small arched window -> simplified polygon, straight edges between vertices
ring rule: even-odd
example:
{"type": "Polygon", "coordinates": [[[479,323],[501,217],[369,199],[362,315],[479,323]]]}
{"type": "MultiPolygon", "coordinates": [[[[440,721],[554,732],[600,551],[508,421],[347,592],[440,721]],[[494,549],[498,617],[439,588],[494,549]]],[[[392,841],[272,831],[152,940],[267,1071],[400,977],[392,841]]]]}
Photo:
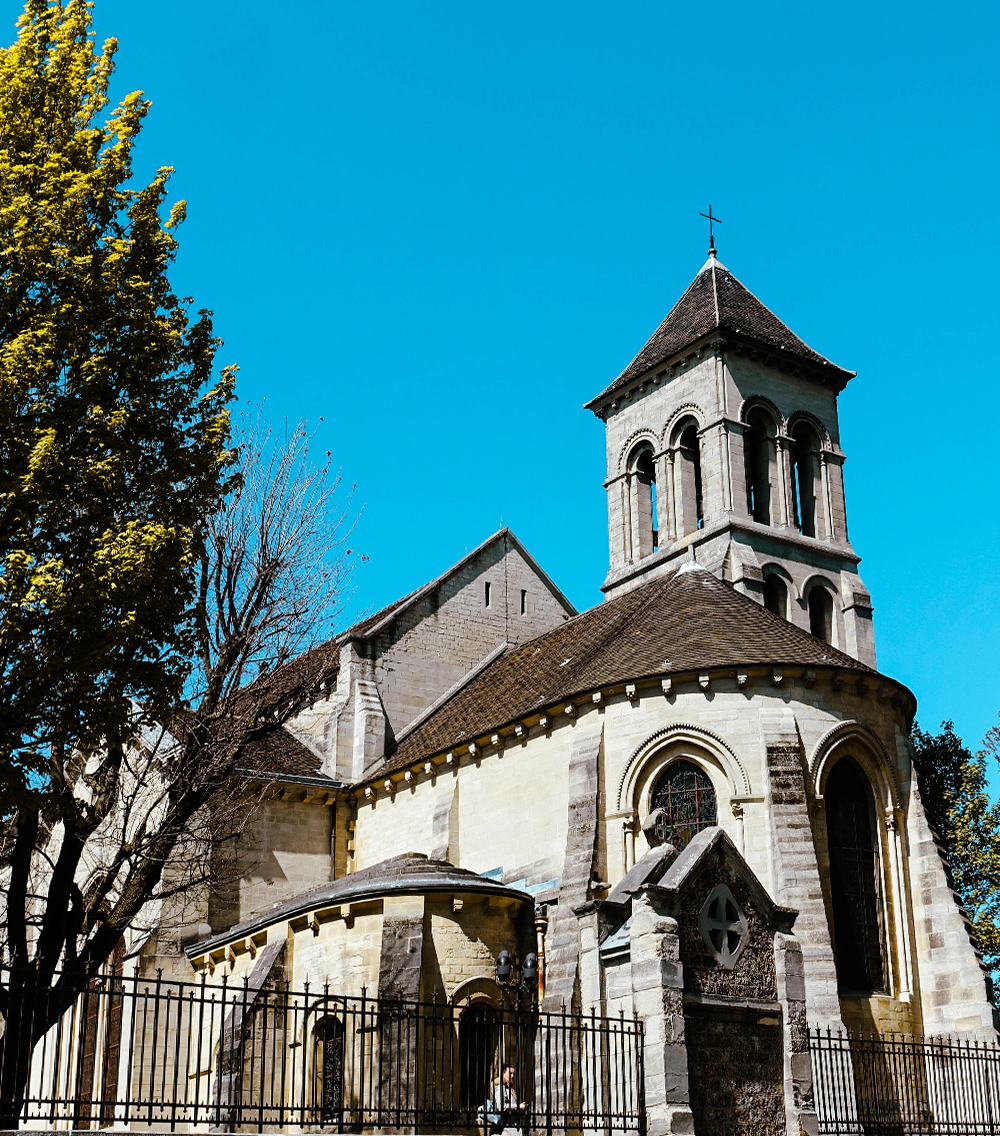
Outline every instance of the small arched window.
{"type": "Polygon", "coordinates": [[[835,957],[839,988],[843,993],[868,994],[885,989],[881,885],[874,797],[867,779],[855,761],[845,757],[835,765],[826,782],[824,796],[826,808],[835,957]]]}
{"type": "Polygon", "coordinates": [[[817,584],[811,589],[808,599],[808,607],[810,627],[810,632],[816,637],[828,644],[832,643],[833,623],[833,600],[831,594],[824,586],[817,584]]]}
{"type": "Polygon", "coordinates": [[[715,793],[708,776],[691,761],[681,760],[671,764],[658,779],[651,794],[651,813],[660,810],[655,822],[656,833],[662,841],[683,848],[697,832],[717,824],[717,809],[715,793]]]}
{"type": "Polygon", "coordinates": [[[659,541],[657,513],[657,493],[655,464],[652,447],[647,442],[634,453],[630,462],[634,483],[633,507],[635,511],[634,537],[639,558],[647,556],[658,548],[659,541]]]}
{"type": "Polygon", "coordinates": [[[314,1059],[315,1097],[321,1124],[329,1124],[341,1121],[344,1107],[344,1061],[345,1051],[343,1022],[336,1016],[326,1016],[319,1021],[314,1032],[314,1059]]]}
{"type": "Polygon", "coordinates": [[[788,591],[784,581],[780,576],[773,572],[764,576],[763,591],[764,605],[766,609],[786,619],[788,618],[788,591]]]}
{"type": "Polygon", "coordinates": [[[763,524],[771,524],[771,498],[772,474],[776,461],[776,427],[771,417],[763,408],[757,407],[748,412],[744,434],[748,511],[754,520],[763,524]]]}
{"type": "Polygon", "coordinates": [[[793,480],[795,520],[802,534],[811,537],[818,536],[817,514],[818,486],[820,476],[820,446],[818,437],[814,429],[802,421],[792,430],[793,448],[793,480]]]}
{"type": "Polygon", "coordinates": [[[704,522],[702,475],[699,432],[697,424],[693,419],[686,419],[676,431],[675,486],[676,512],[678,519],[678,535],[684,535],[702,527],[704,522]]]}

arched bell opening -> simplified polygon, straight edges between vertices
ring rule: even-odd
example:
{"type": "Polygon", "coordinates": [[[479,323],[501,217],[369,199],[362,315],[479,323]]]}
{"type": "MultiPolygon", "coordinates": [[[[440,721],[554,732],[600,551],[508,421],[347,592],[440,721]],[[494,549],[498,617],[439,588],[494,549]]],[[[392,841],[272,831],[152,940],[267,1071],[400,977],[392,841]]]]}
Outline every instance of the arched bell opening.
{"type": "Polygon", "coordinates": [[[772,487],[776,481],[776,441],[777,431],[775,421],[766,410],[759,406],[751,409],[747,415],[744,436],[748,514],[759,523],[767,525],[772,524],[772,487]]]}
{"type": "Polygon", "coordinates": [[[652,445],[648,442],[642,442],[631,453],[628,464],[632,507],[633,548],[639,559],[649,556],[659,547],[659,540],[656,467],[652,445]]]}
{"type": "Polygon", "coordinates": [[[783,618],[788,620],[789,610],[789,597],[786,583],[777,573],[771,572],[764,575],[763,590],[764,605],[766,609],[783,618]]]}
{"type": "Polygon", "coordinates": [[[820,515],[821,489],[820,440],[814,428],[805,422],[800,422],[792,429],[793,489],[794,521],[803,536],[816,537],[821,535],[821,519],[820,515]]]}
{"type": "Polygon", "coordinates": [[[833,644],[834,614],[833,597],[826,587],[817,583],[809,592],[807,602],[810,632],[819,639],[828,644],[833,644]]]}
{"type": "Polygon", "coordinates": [[[674,489],[678,536],[683,536],[702,528],[704,524],[703,482],[699,428],[693,417],[685,417],[674,431],[672,449],[674,453],[675,484],[674,489]]]}

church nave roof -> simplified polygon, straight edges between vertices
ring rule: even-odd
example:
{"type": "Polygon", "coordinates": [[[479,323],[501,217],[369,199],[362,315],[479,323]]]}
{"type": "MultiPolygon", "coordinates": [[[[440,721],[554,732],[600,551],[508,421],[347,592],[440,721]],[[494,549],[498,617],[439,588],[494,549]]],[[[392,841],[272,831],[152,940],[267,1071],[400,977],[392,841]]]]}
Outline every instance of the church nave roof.
{"type": "Polygon", "coordinates": [[[677,571],[603,603],[520,646],[510,648],[403,739],[392,758],[372,766],[365,781],[372,781],[526,718],[580,694],[639,679],[732,667],[831,667],[868,674],[877,672],[740,594],[700,566],[689,562],[677,571]]]}

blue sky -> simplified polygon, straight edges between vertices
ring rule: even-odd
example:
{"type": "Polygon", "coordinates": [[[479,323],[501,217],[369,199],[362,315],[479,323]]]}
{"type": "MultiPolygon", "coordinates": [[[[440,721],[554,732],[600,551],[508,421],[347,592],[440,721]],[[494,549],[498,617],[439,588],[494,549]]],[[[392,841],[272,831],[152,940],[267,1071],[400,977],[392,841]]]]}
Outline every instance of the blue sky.
{"type": "MultiPolygon", "coordinates": [[[[137,173],[174,165],[173,193],[189,201],[175,283],[215,312],[224,361],[239,362],[242,398],[265,403],[273,420],[309,418],[366,505],[355,543],[367,556],[354,606],[373,609],[433,577],[504,522],[509,524],[579,608],[598,602],[607,561],[602,424],[580,405],[616,377],[704,262],[707,235],[698,211],[715,206],[721,260],[810,345],[858,374],[840,400],[850,531],[874,600],[879,666],[914,689],[925,727],[952,716],[963,738],[976,743],[1000,711],[997,486],[997,94],[997,6],[982,4],[692,4],[303,2],[293,5],[96,0],[97,33],[120,38],[118,92],[143,87],[155,103],[138,152],[137,173]]],[[[11,37],[19,5],[4,0],[11,37]]]]}

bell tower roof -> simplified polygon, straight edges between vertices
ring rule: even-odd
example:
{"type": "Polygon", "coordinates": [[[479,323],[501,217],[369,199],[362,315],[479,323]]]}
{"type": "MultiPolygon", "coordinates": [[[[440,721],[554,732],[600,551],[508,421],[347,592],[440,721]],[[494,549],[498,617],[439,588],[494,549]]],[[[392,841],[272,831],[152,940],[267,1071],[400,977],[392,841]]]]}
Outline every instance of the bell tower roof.
{"type": "Polygon", "coordinates": [[[596,412],[606,399],[707,336],[722,334],[751,347],[763,348],[781,369],[791,367],[841,390],[856,373],[839,367],[811,348],[776,316],[720,262],[712,249],[706,263],[634,359],[610,386],[585,405],[596,412]]]}

